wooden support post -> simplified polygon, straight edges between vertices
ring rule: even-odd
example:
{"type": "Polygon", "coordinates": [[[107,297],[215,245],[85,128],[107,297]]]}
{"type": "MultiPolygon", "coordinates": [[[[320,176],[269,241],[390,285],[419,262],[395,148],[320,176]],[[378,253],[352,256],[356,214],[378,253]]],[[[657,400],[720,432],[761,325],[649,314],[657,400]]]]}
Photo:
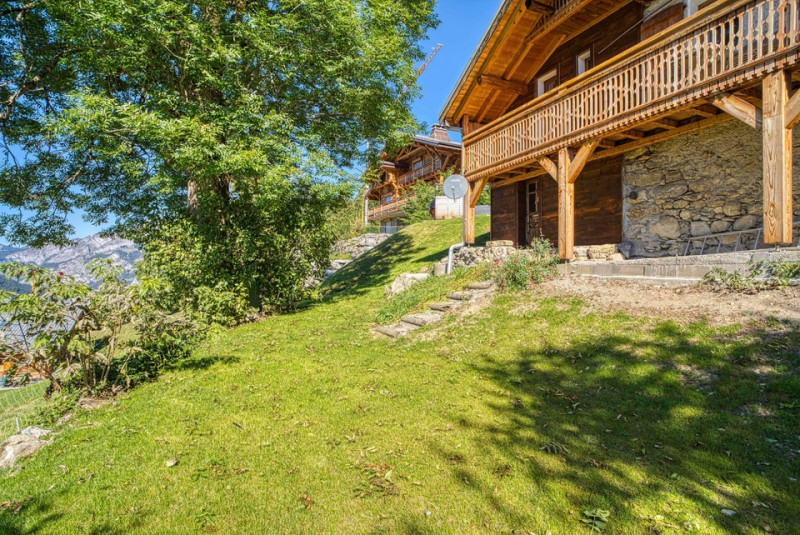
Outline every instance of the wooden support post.
{"type": "Polygon", "coordinates": [[[528,91],[528,85],[524,83],[506,80],[499,77],[483,74],[478,77],[478,85],[489,87],[505,91],[514,93],[518,95],[525,95],[528,91]]]}
{"type": "Polygon", "coordinates": [[[778,71],[767,75],[763,82],[763,184],[764,242],[768,244],[792,244],[792,221],[793,217],[792,202],[792,130],[788,127],[792,118],[789,113],[789,96],[791,88],[789,74],[785,71],[778,71]]]}
{"type": "Polygon", "coordinates": [[[557,176],[558,186],[558,251],[560,259],[571,260],[574,256],[574,182],[569,182],[568,177],[571,162],[572,158],[570,149],[564,148],[559,151],[558,156],[558,172],[557,176]]]}
{"type": "Polygon", "coordinates": [[[471,201],[473,195],[476,188],[476,184],[472,182],[469,182],[469,187],[467,192],[463,198],[463,237],[462,241],[466,244],[475,244],[475,209],[471,201]]]}

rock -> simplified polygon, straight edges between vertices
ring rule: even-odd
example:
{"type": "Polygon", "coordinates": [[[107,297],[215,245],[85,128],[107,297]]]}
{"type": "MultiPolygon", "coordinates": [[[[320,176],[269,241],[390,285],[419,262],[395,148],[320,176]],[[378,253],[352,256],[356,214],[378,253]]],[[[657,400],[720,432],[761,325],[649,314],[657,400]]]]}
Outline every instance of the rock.
{"type": "Polygon", "coordinates": [[[613,254],[608,256],[606,260],[609,261],[624,261],[626,258],[623,254],[619,253],[615,253],[613,254]]]}
{"type": "Polygon", "coordinates": [[[688,186],[683,183],[675,183],[653,188],[653,196],[657,199],[665,199],[676,200],[681,196],[688,191],[688,186]]]}
{"type": "Polygon", "coordinates": [[[447,261],[442,262],[438,262],[433,265],[432,275],[436,277],[446,275],[447,267],[447,261]]]}
{"type": "Polygon", "coordinates": [[[439,322],[443,319],[444,315],[441,311],[430,310],[425,312],[402,317],[402,322],[414,325],[421,327],[434,324],[439,322]]]}
{"type": "Polygon", "coordinates": [[[692,237],[699,236],[703,236],[711,234],[711,229],[707,222],[701,221],[693,221],[690,225],[690,234],[692,237]]]}
{"type": "Polygon", "coordinates": [[[21,434],[10,436],[0,447],[0,469],[13,467],[18,460],[29,457],[33,455],[42,448],[50,443],[49,441],[44,441],[34,436],[21,434]]]}
{"type": "Polygon", "coordinates": [[[626,178],[629,185],[634,186],[651,186],[660,184],[665,175],[663,172],[655,171],[657,172],[651,172],[629,173],[626,178]]]}
{"type": "Polygon", "coordinates": [[[609,256],[617,253],[616,245],[612,244],[606,244],[608,245],[588,246],[588,258],[591,260],[606,260],[609,256]]]}
{"type": "Polygon", "coordinates": [[[729,223],[725,221],[714,221],[711,225],[711,232],[716,234],[717,233],[721,233],[726,232],[729,228],[729,223]]]}
{"type": "Polygon", "coordinates": [[[496,240],[494,241],[490,241],[486,243],[486,247],[488,248],[509,247],[513,247],[513,242],[509,240],[496,240]]]}
{"type": "Polygon", "coordinates": [[[41,428],[34,426],[29,426],[21,431],[20,434],[27,436],[30,436],[36,438],[41,438],[51,433],[51,431],[46,429],[41,428]]]}
{"type": "Polygon", "coordinates": [[[730,201],[725,204],[722,208],[723,213],[727,216],[731,217],[735,216],[739,216],[741,213],[741,203],[737,201],[730,201]]]}
{"type": "Polygon", "coordinates": [[[431,275],[424,273],[405,273],[400,275],[394,280],[390,286],[386,287],[385,292],[386,297],[390,298],[406,290],[415,284],[426,279],[431,275]]]}
{"type": "Polygon", "coordinates": [[[588,260],[589,256],[588,252],[589,246],[576,246],[573,250],[575,261],[583,261],[588,260]]]}
{"type": "Polygon", "coordinates": [[[656,235],[663,239],[671,240],[679,238],[681,235],[680,223],[677,219],[671,216],[664,216],[651,226],[650,231],[656,235]]]}
{"type": "Polygon", "coordinates": [[[735,516],[737,513],[736,511],[728,509],[721,509],[721,513],[726,516],[731,517],[735,516]]]}
{"type": "Polygon", "coordinates": [[[760,222],[759,218],[753,215],[745,215],[734,221],[733,225],[733,229],[737,231],[746,230],[752,228],[756,228],[760,222]]]}
{"type": "Polygon", "coordinates": [[[333,246],[333,253],[339,255],[350,255],[352,260],[376,247],[391,236],[390,234],[380,233],[371,233],[356,237],[351,239],[338,242],[333,246]]]}
{"type": "Polygon", "coordinates": [[[73,418],[74,414],[70,412],[65,414],[57,420],[56,425],[61,426],[65,424],[71,420],[73,418]]]}
{"type": "Polygon", "coordinates": [[[80,398],[77,404],[78,407],[84,410],[94,410],[110,403],[110,400],[101,399],[95,398],[80,398]]]}
{"type": "Polygon", "coordinates": [[[178,460],[173,458],[174,459],[168,459],[165,463],[165,464],[167,468],[171,468],[176,466],[180,463],[179,462],[178,460]]]}
{"type": "Polygon", "coordinates": [[[617,250],[627,259],[631,257],[633,250],[633,243],[628,241],[617,244],[617,250]]]}

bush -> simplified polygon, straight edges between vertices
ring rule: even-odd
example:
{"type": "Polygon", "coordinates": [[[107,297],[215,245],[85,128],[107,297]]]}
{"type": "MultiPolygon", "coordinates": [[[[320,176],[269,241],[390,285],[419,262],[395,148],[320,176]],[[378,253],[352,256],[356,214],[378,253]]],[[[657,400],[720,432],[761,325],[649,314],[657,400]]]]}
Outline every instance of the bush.
{"type": "Polygon", "coordinates": [[[145,285],[128,285],[120,278],[121,268],[108,260],[96,260],[86,265],[99,284],[95,290],[83,282],[45,268],[8,263],[0,265],[0,274],[30,285],[30,293],[0,292],[0,317],[2,321],[2,335],[0,339],[0,355],[13,366],[9,373],[16,382],[25,382],[33,372],[49,382],[46,396],[65,389],[94,395],[106,391],[112,392],[136,382],[129,374],[131,367],[136,369],[138,378],[153,376],[172,359],[185,355],[196,331],[192,323],[158,310],[148,298],[149,287],[145,285]]]}
{"type": "Polygon", "coordinates": [[[517,251],[504,260],[497,259],[494,263],[483,267],[483,277],[487,279],[494,279],[501,289],[521,290],[542,282],[557,275],[558,259],[549,241],[544,238],[535,239],[528,249],[517,251]]]}

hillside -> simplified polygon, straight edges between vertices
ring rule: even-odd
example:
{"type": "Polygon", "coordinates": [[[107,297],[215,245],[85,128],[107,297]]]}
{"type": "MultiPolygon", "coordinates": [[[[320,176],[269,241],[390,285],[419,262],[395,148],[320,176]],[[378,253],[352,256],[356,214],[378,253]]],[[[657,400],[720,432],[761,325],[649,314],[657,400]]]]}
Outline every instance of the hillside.
{"type": "MultiPolygon", "coordinates": [[[[50,245],[40,248],[29,248],[21,249],[0,245],[0,261],[11,261],[26,264],[30,263],[65,273],[85,282],[92,282],[92,278],[85,266],[90,261],[99,258],[109,258],[123,267],[123,279],[130,281],[134,279],[134,264],[141,258],[141,254],[133,242],[115,237],[103,237],[96,234],[76,241],[73,245],[59,247],[50,245]]],[[[14,284],[4,280],[1,284],[14,284]]]]}
{"type": "MultiPolygon", "coordinates": [[[[606,533],[669,533],[738,534],[795,532],[800,508],[797,426],[798,379],[800,335],[793,326],[770,322],[717,327],[595,311],[577,298],[543,297],[535,292],[499,294],[490,305],[395,342],[371,335],[375,315],[385,304],[382,288],[401,272],[416,272],[442,257],[460,235],[460,220],[412,225],[332,276],[325,299],[295,313],[276,316],[220,334],[162,378],[118,398],[119,404],[76,414],[48,446],[14,475],[0,477],[0,533],[232,533],[350,534],[587,533],[591,514],[608,514],[606,533]]],[[[489,221],[479,218],[479,232],[485,232],[489,221]]]]}

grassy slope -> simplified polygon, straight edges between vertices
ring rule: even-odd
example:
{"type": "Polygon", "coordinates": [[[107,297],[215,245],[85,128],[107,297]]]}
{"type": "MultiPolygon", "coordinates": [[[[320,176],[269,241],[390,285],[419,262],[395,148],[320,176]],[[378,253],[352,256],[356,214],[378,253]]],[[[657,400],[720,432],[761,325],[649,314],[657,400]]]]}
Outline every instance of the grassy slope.
{"type": "Polygon", "coordinates": [[[180,368],[124,397],[118,406],[78,415],[72,428],[0,485],[0,501],[30,498],[19,515],[0,513],[0,533],[413,533],[588,532],[580,523],[581,511],[592,507],[611,510],[610,533],[678,532],[688,527],[698,533],[760,533],[767,524],[774,533],[796,533],[800,509],[798,498],[798,376],[773,373],[798,369],[798,333],[775,334],[765,343],[760,332],[690,326],[590,313],[579,301],[541,301],[529,295],[503,295],[491,307],[443,330],[435,340],[410,339],[395,342],[371,337],[368,328],[383,303],[383,287],[400,271],[414,271],[439,258],[459,234],[459,221],[426,224],[408,229],[337,275],[331,283],[336,292],[324,304],[232,331],[209,343],[180,368]],[[739,511],[732,519],[719,514],[722,507],[739,511]],[[173,469],[164,465],[172,457],[180,461],[173,469]],[[391,481],[381,479],[389,465],[391,481]]]}

